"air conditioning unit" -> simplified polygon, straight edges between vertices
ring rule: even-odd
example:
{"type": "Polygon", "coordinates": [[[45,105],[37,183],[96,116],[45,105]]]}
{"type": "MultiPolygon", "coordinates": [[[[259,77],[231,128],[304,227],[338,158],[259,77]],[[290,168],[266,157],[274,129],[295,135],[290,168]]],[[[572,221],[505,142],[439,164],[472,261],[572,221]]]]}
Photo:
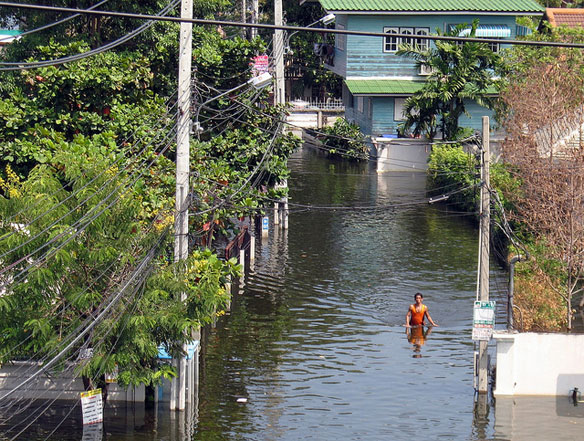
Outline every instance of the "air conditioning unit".
{"type": "Polygon", "coordinates": [[[432,74],[432,72],[433,72],[431,67],[426,65],[422,65],[420,66],[419,75],[427,76],[432,74]]]}

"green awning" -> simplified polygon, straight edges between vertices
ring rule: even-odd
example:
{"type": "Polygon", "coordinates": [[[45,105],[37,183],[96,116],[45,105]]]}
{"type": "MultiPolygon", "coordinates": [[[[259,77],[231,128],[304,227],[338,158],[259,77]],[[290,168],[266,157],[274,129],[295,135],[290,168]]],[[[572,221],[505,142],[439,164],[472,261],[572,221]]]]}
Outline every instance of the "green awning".
{"type": "Polygon", "coordinates": [[[364,80],[355,79],[347,80],[345,82],[350,92],[354,95],[388,95],[399,96],[410,95],[416,92],[422,88],[424,81],[402,80],[386,80],[382,79],[376,80],[362,79],[364,80]]]}
{"type": "MultiPolygon", "coordinates": [[[[420,90],[426,81],[400,80],[386,80],[382,79],[374,80],[365,79],[361,80],[357,79],[345,80],[347,87],[352,94],[357,96],[361,95],[368,96],[408,96],[420,90]]],[[[488,86],[486,93],[488,95],[496,95],[498,92],[495,86],[488,86]]]]}

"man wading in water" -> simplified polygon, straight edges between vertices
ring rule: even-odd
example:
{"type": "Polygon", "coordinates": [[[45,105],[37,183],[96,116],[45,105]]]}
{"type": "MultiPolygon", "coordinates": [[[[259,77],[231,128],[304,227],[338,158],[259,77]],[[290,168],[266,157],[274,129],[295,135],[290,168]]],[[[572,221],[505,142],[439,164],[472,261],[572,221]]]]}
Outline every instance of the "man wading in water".
{"type": "Polygon", "coordinates": [[[433,327],[438,325],[434,322],[429,314],[428,309],[423,303],[423,295],[420,293],[416,293],[414,297],[415,301],[415,304],[410,305],[409,309],[406,315],[406,327],[424,327],[424,320],[427,316],[427,318],[433,327]]]}
{"type": "Polygon", "coordinates": [[[424,330],[424,319],[427,317],[432,326],[437,326],[428,313],[428,308],[423,303],[423,295],[420,293],[416,293],[414,297],[416,303],[411,305],[406,315],[406,334],[409,342],[413,344],[414,350],[413,358],[418,358],[422,357],[420,351],[425,342],[427,336],[431,331],[430,327],[425,333],[424,330]]]}

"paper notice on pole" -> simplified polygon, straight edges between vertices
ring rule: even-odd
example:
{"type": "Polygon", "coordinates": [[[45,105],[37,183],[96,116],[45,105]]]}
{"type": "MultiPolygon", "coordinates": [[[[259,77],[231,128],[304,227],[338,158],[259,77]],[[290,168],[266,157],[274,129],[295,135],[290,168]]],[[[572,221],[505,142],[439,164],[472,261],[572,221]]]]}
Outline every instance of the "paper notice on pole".
{"type": "Polygon", "coordinates": [[[83,425],[99,423],[103,421],[103,407],[101,389],[96,389],[88,391],[81,392],[81,399],[83,419],[83,425]]]}
{"type": "Polygon", "coordinates": [[[103,441],[103,423],[97,423],[93,424],[83,425],[83,435],[81,441],[103,441]]]}
{"type": "Polygon", "coordinates": [[[493,332],[495,321],[495,314],[496,302],[492,301],[474,301],[473,318],[473,323],[472,340],[480,340],[487,341],[491,339],[493,332]]]}

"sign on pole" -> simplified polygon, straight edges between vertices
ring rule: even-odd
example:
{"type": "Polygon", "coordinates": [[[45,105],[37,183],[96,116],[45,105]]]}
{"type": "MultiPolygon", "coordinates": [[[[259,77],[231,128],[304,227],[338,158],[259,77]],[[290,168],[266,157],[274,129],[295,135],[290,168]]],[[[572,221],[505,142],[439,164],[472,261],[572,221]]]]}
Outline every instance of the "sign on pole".
{"type": "Polygon", "coordinates": [[[496,301],[474,301],[473,318],[472,340],[478,340],[487,341],[491,339],[493,332],[495,321],[495,313],[496,301]]]}
{"type": "Polygon", "coordinates": [[[265,215],[262,219],[262,234],[263,236],[267,236],[269,232],[269,218],[266,216],[265,215]]]}
{"type": "Polygon", "coordinates": [[[259,55],[252,58],[252,62],[250,63],[252,67],[252,71],[254,74],[256,76],[269,71],[269,59],[268,55],[259,55]]]}
{"type": "Polygon", "coordinates": [[[98,423],[103,421],[103,407],[101,389],[88,390],[90,391],[81,392],[81,399],[83,419],[83,425],[89,424],[93,424],[98,423]]]}

